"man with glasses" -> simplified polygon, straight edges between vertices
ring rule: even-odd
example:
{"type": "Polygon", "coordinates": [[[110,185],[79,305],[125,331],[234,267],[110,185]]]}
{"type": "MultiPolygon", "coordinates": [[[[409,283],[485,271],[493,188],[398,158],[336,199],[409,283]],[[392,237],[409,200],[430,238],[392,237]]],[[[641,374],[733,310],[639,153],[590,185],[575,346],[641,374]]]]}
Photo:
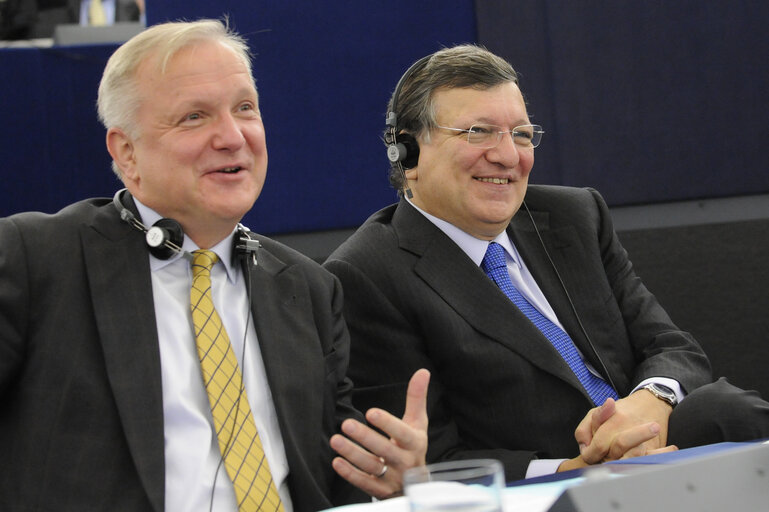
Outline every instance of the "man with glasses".
{"type": "Polygon", "coordinates": [[[726,440],[746,440],[769,436],[769,405],[754,394],[737,389],[722,379],[714,382],[707,358],[691,335],[678,329],[637,277],[613,229],[607,205],[595,190],[527,184],[543,129],[531,123],[516,74],[509,63],[478,46],[464,45],[441,50],[418,61],[400,78],[389,104],[385,140],[393,167],[389,178],[402,199],[372,215],[324,264],[343,282],[346,316],[352,338],[350,373],[356,386],[354,403],[363,409],[376,402],[395,412],[404,409],[403,391],[413,370],[424,367],[431,370],[428,461],[485,457],[502,460],[509,480],[572,469],[602,462],[726,440]]]}

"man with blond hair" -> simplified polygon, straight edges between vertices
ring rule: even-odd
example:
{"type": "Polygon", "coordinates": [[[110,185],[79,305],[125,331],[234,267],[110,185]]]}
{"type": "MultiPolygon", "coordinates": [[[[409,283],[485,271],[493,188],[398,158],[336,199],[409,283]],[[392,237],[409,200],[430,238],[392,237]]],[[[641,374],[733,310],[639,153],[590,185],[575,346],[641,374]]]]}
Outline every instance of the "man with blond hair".
{"type": "Polygon", "coordinates": [[[374,408],[364,418],[350,403],[351,382],[346,378],[349,338],[342,316],[342,294],[337,280],[308,258],[239,224],[260,194],[268,165],[265,135],[246,42],[217,20],[155,25],[122,45],[108,61],[99,89],[98,113],[107,130],[106,145],[124,187],[111,198],[82,200],[53,215],[24,213],[0,220],[0,447],[0,510],[121,510],[312,511],[367,498],[353,486],[381,499],[400,492],[402,471],[425,461],[427,419],[424,407],[428,373],[416,373],[403,420],[374,408]]]}

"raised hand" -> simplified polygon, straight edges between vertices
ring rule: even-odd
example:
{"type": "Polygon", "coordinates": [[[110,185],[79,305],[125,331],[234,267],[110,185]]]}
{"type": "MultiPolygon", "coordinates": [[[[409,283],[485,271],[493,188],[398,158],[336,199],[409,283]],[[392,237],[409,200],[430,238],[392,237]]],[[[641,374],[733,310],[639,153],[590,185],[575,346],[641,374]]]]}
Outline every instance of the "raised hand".
{"type": "Polygon", "coordinates": [[[413,374],[408,386],[404,416],[400,419],[381,409],[373,408],[366,411],[366,418],[369,424],[387,434],[388,438],[370,427],[352,419],[345,420],[342,424],[342,431],[345,435],[336,434],[330,438],[330,446],[340,455],[332,461],[332,466],[338,474],[357,487],[377,498],[382,499],[400,494],[402,490],[402,474],[406,469],[425,464],[428,419],[426,409],[430,372],[422,368],[413,374]]]}

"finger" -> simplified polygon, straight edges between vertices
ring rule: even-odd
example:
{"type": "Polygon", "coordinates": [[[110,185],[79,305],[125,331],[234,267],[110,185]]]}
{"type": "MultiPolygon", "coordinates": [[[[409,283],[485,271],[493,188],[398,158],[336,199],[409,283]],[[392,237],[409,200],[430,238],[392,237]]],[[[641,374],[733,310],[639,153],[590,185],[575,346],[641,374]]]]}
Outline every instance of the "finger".
{"type": "Polygon", "coordinates": [[[602,463],[609,455],[609,450],[611,446],[611,440],[607,440],[605,436],[598,436],[591,441],[589,445],[580,444],[580,456],[586,464],[592,465],[602,463]]]}
{"type": "Polygon", "coordinates": [[[591,420],[593,413],[597,410],[591,409],[585,417],[580,422],[575,431],[575,438],[580,446],[580,451],[584,450],[584,447],[590,444],[592,440],[591,420]]]}
{"type": "Polygon", "coordinates": [[[428,425],[427,406],[427,394],[430,378],[430,372],[424,368],[416,371],[410,380],[407,391],[405,410],[403,417],[403,421],[415,428],[426,430],[428,425]]]}
{"type": "Polygon", "coordinates": [[[600,427],[613,416],[616,411],[616,403],[612,398],[608,398],[601,406],[591,410],[580,423],[575,431],[575,438],[580,446],[581,453],[586,446],[591,444],[593,440],[593,436],[600,427]]]}
{"type": "Polygon", "coordinates": [[[383,466],[382,460],[369,449],[364,443],[371,443],[369,433],[384,439],[384,444],[387,444],[387,440],[369,428],[354,420],[346,420],[342,425],[342,431],[357,442],[354,442],[340,434],[336,434],[330,438],[330,446],[341,456],[363,472],[374,475],[379,474],[383,466]],[[367,430],[371,432],[364,432],[367,430]]]}
{"type": "Polygon", "coordinates": [[[426,451],[427,440],[426,419],[423,428],[415,428],[402,420],[381,409],[373,408],[366,411],[366,419],[370,424],[388,435],[389,439],[379,436],[370,435],[365,432],[359,432],[358,435],[365,436],[365,440],[356,438],[360,442],[369,450],[388,459],[397,456],[399,449],[410,451],[417,450],[426,451]]]}
{"type": "Polygon", "coordinates": [[[607,398],[606,400],[597,410],[592,416],[591,427],[593,434],[607,421],[613,416],[616,411],[616,402],[611,398],[607,398]]]}
{"type": "Polygon", "coordinates": [[[619,433],[615,436],[607,455],[606,460],[616,460],[625,457],[629,458],[639,456],[646,455],[651,448],[643,444],[650,441],[659,435],[660,431],[660,426],[655,421],[630,428],[619,433]]]}
{"type": "Polygon", "coordinates": [[[653,455],[663,453],[667,453],[671,452],[678,451],[678,447],[675,445],[670,445],[665,447],[649,450],[646,455],[653,455]]]}
{"type": "Polygon", "coordinates": [[[362,471],[343,458],[338,456],[332,462],[332,466],[337,473],[344,479],[368,494],[379,499],[389,498],[400,491],[400,484],[389,479],[387,474],[380,478],[362,471]]]}

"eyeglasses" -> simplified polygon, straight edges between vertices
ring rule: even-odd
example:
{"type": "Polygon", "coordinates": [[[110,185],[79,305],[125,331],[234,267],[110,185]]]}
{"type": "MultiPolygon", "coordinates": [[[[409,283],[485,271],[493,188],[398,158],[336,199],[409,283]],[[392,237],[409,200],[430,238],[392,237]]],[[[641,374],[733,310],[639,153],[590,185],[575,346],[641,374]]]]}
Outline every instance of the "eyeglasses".
{"type": "Polygon", "coordinates": [[[488,149],[496,147],[500,142],[503,135],[510,134],[515,144],[524,148],[535,148],[540,144],[544,131],[540,125],[524,125],[516,127],[511,130],[505,130],[499,126],[487,124],[474,124],[468,129],[453,128],[442,126],[438,126],[438,128],[467,134],[467,142],[471,145],[476,147],[488,149]]]}

